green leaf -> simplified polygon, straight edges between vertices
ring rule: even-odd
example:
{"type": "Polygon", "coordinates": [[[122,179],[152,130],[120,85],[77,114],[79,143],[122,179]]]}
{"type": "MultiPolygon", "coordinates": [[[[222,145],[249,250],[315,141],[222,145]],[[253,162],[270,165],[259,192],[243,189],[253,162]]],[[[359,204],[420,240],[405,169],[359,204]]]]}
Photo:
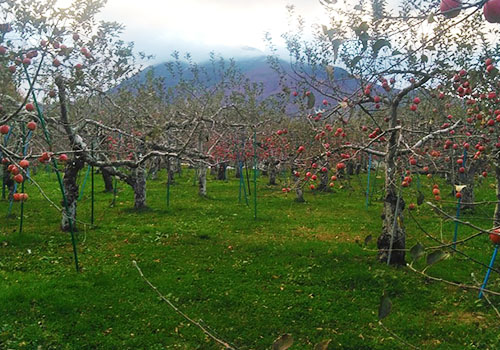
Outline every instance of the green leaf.
{"type": "Polygon", "coordinates": [[[363,57],[359,55],[355,57],[354,58],[351,62],[351,66],[354,67],[357,65],[362,58],[363,57]]]}
{"type": "Polygon", "coordinates": [[[324,34],[324,35],[328,35],[328,30],[326,26],[324,25],[322,25],[322,30],[324,34]]]}
{"type": "Polygon", "coordinates": [[[425,254],[425,250],[422,244],[418,242],[418,243],[413,246],[410,250],[410,254],[412,258],[412,261],[415,261],[425,254]]]}
{"type": "Polygon", "coordinates": [[[373,237],[371,234],[367,236],[366,237],[364,241],[364,244],[365,246],[369,244],[372,241],[373,237]]]}
{"type": "Polygon", "coordinates": [[[448,254],[441,250],[437,250],[433,252],[429,254],[428,254],[426,263],[428,264],[426,265],[431,265],[444,259],[448,256],[448,254]]]}
{"type": "Polygon", "coordinates": [[[435,22],[434,15],[432,12],[428,17],[427,19],[428,23],[432,23],[435,22]]]}
{"type": "Polygon", "coordinates": [[[388,316],[391,312],[392,304],[389,298],[385,292],[385,290],[382,296],[381,296],[378,315],[379,320],[381,320],[388,316]]]}
{"type": "Polygon", "coordinates": [[[293,337],[289,334],[284,334],[274,341],[272,349],[275,350],[285,350],[289,348],[293,345],[293,337]]]}
{"type": "Polygon", "coordinates": [[[423,193],[419,191],[417,197],[417,203],[419,206],[422,205],[425,199],[424,195],[423,193]]]}
{"type": "Polygon", "coordinates": [[[308,110],[309,109],[313,108],[315,104],[315,96],[311,91],[308,97],[307,106],[308,110]]]}
{"type": "Polygon", "coordinates": [[[402,55],[402,53],[400,51],[396,50],[395,49],[392,53],[392,56],[402,55]]]}
{"type": "Polygon", "coordinates": [[[421,54],[421,59],[422,63],[427,63],[428,61],[428,56],[427,56],[423,54],[422,56],[421,54]]]}
{"type": "Polygon", "coordinates": [[[364,32],[368,31],[369,27],[368,23],[366,22],[362,22],[359,27],[359,30],[363,32],[364,32]]]}
{"type": "Polygon", "coordinates": [[[330,339],[323,341],[315,345],[314,350],[328,350],[329,348],[329,344],[331,343],[331,339],[330,339]]]}
{"type": "Polygon", "coordinates": [[[373,53],[374,57],[377,57],[379,52],[382,48],[387,46],[387,47],[391,48],[391,44],[388,40],[384,39],[378,39],[372,46],[373,53]]]}

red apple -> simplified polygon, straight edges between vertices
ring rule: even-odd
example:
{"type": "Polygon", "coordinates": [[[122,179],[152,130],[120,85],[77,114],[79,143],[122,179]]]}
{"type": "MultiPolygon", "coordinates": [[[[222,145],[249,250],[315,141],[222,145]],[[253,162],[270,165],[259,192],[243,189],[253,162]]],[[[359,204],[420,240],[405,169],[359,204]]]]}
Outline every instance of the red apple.
{"type": "Polygon", "coordinates": [[[59,161],[64,163],[65,162],[68,160],[68,156],[65,154],[61,154],[59,157],[59,161]]]}
{"type": "Polygon", "coordinates": [[[461,10],[462,4],[461,0],[441,0],[440,9],[441,13],[447,18],[452,18],[458,16],[461,10]]]}
{"type": "Polygon", "coordinates": [[[29,112],[35,111],[33,110],[35,109],[33,104],[31,103],[27,103],[25,107],[25,109],[29,112]]]}
{"type": "Polygon", "coordinates": [[[0,46],[0,55],[5,55],[7,51],[7,48],[3,46],[0,46]]]}
{"type": "Polygon", "coordinates": [[[20,161],[19,164],[23,169],[26,169],[29,165],[29,161],[25,159],[24,159],[20,161]]]}
{"type": "Polygon", "coordinates": [[[0,128],[0,133],[5,135],[6,134],[9,132],[10,128],[8,125],[1,125],[0,128]]]}
{"type": "Polygon", "coordinates": [[[18,174],[14,176],[14,180],[18,183],[22,183],[24,181],[24,177],[20,174],[18,174]]]}
{"type": "Polygon", "coordinates": [[[491,23],[500,23],[500,0],[489,0],[484,4],[483,11],[484,16],[487,21],[491,23]]]}
{"type": "Polygon", "coordinates": [[[34,121],[31,121],[27,123],[27,128],[32,131],[34,131],[36,129],[37,125],[34,121]]]}
{"type": "Polygon", "coordinates": [[[489,236],[490,240],[495,244],[500,244],[500,229],[498,228],[492,231],[491,232],[489,236]]]}

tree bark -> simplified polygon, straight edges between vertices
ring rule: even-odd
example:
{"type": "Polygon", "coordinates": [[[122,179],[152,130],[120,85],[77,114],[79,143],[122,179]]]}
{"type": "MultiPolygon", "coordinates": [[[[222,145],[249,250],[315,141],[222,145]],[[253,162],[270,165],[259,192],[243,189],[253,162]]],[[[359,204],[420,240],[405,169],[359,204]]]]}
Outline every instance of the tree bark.
{"type": "Polygon", "coordinates": [[[134,179],[133,189],[134,193],[134,209],[141,209],[146,208],[146,172],[145,168],[141,165],[134,170],[135,174],[134,179]]]}
{"type": "Polygon", "coordinates": [[[110,172],[105,168],[107,167],[102,167],[100,168],[102,176],[104,182],[104,186],[105,188],[104,192],[109,192],[109,193],[113,192],[114,188],[113,183],[113,177],[110,172]]]}
{"type": "Polygon", "coordinates": [[[240,167],[240,165],[238,161],[235,166],[235,178],[240,178],[241,174],[240,167]]]}
{"type": "Polygon", "coordinates": [[[329,176],[328,167],[326,172],[321,172],[320,177],[320,183],[318,187],[318,190],[324,192],[330,192],[331,190],[330,185],[329,187],[330,180],[329,176]]]}
{"type": "Polygon", "coordinates": [[[207,167],[204,165],[200,165],[198,169],[198,194],[204,198],[207,194],[206,182],[207,180],[207,167]]]}
{"type": "Polygon", "coordinates": [[[296,197],[295,201],[301,203],[305,202],[305,199],[304,199],[302,186],[300,178],[296,178],[295,183],[295,189],[296,197]]]}
{"type": "Polygon", "coordinates": [[[82,158],[77,156],[72,160],[68,161],[65,168],[63,180],[63,184],[66,200],[66,206],[63,199],[62,204],[63,208],[61,224],[61,229],[64,231],[70,231],[72,226],[73,231],[77,231],[76,221],[77,213],[77,202],[79,194],[79,187],[77,183],[78,172],[83,168],[85,163],[82,158]]]}
{"type": "Polygon", "coordinates": [[[223,181],[227,180],[226,173],[227,166],[227,162],[222,162],[218,164],[217,175],[217,180],[223,181]]]}
{"type": "Polygon", "coordinates": [[[276,180],[278,172],[278,171],[277,167],[278,163],[275,159],[271,158],[269,158],[268,169],[269,180],[268,184],[272,186],[278,185],[277,184],[276,180]]]}

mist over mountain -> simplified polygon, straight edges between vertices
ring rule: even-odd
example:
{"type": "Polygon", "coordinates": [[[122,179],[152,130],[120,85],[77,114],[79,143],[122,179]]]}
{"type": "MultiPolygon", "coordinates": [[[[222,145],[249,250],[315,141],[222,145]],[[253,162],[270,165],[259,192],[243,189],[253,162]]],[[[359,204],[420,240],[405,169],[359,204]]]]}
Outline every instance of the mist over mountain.
{"type": "MultiPolygon", "coordinates": [[[[241,57],[234,60],[235,68],[243,74],[250,82],[262,84],[263,88],[262,99],[280,92],[284,89],[280,84],[280,76],[269,64],[266,56],[241,57]]],[[[179,83],[180,79],[178,72],[181,71],[184,80],[189,80],[194,78],[189,64],[183,61],[177,61],[175,62],[167,62],[158,64],[148,67],[125,83],[122,87],[134,83],[142,83],[146,81],[146,77],[151,74],[155,77],[160,77],[164,79],[164,88],[167,89],[175,86],[179,83]],[[175,73],[173,76],[169,64],[175,73]]],[[[360,81],[351,75],[344,69],[339,67],[334,67],[332,79],[338,87],[347,94],[353,92],[358,89],[360,85],[360,81]]],[[[216,84],[220,78],[217,73],[217,66],[219,62],[216,59],[215,62],[207,61],[197,64],[198,69],[203,72],[203,79],[207,85],[216,84]]],[[[289,80],[289,88],[293,90],[297,86],[300,79],[293,71],[289,62],[281,59],[277,61],[288,76],[294,78],[289,80]]],[[[228,67],[230,63],[227,59],[224,66],[228,67]]],[[[318,99],[325,97],[316,93],[318,99]]],[[[312,70],[306,72],[311,75],[312,70]]],[[[253,51],[251,47],[248,51],[253,51]]],[[[327,79],[325,75],[322,79],[327,79]]]]}

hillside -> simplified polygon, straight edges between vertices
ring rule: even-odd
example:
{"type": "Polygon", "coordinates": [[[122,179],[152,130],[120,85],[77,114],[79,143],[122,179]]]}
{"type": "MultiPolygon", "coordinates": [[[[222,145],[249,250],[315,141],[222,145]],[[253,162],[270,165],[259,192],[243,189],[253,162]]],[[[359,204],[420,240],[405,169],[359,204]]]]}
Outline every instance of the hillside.
{"type": "MultiPolygon", "coordinates": [[[[270,67],[265,56],[259,56],[261,57],[243,58],[235,61],[235,65],[238,70],[248,78],[250,82],[263,84],[263,99],[281,91],[280,80],[279,74],[270,67]]],[[[166,89],[174,86],[178,84],[180,80],[178,76],[173,76],[171,72],[168,68],[168,62],[164,62],[147,68],[134,77],[130,79],[128,83],[137,82],[141,83],[145,81],[147,75],[151,72],[157,77],[164,78],[164,84],[166,89]]],[[[339,67],[335,67],[333,77],[334,81],[338,84],[342,91],[349,92],[355,91],[359,86],[359,81],[353,77],[345,70],[339,67]]],[[[204,80],[207,81],[209,86],[217,82],[217,74],[211,62],[207,61],[199,64],[200,70],[206,72],[204,80]]],[[[193,77],[188,64],[184,62],[177,62],[175,69],[181,69],[183,73],[184,79],[188,80],[193,77]]],[[[279,63],[289,76],[299,79],[293,72],[288,61],[280,60],[279,63]]],[[[296,82],[292,82],[289,87],[293,89],[296,82]]],[[[226,61],[226,67],[230,64],[226,61]]],[[[317,97],[322,99],[322,96],[317,97]]]]}

